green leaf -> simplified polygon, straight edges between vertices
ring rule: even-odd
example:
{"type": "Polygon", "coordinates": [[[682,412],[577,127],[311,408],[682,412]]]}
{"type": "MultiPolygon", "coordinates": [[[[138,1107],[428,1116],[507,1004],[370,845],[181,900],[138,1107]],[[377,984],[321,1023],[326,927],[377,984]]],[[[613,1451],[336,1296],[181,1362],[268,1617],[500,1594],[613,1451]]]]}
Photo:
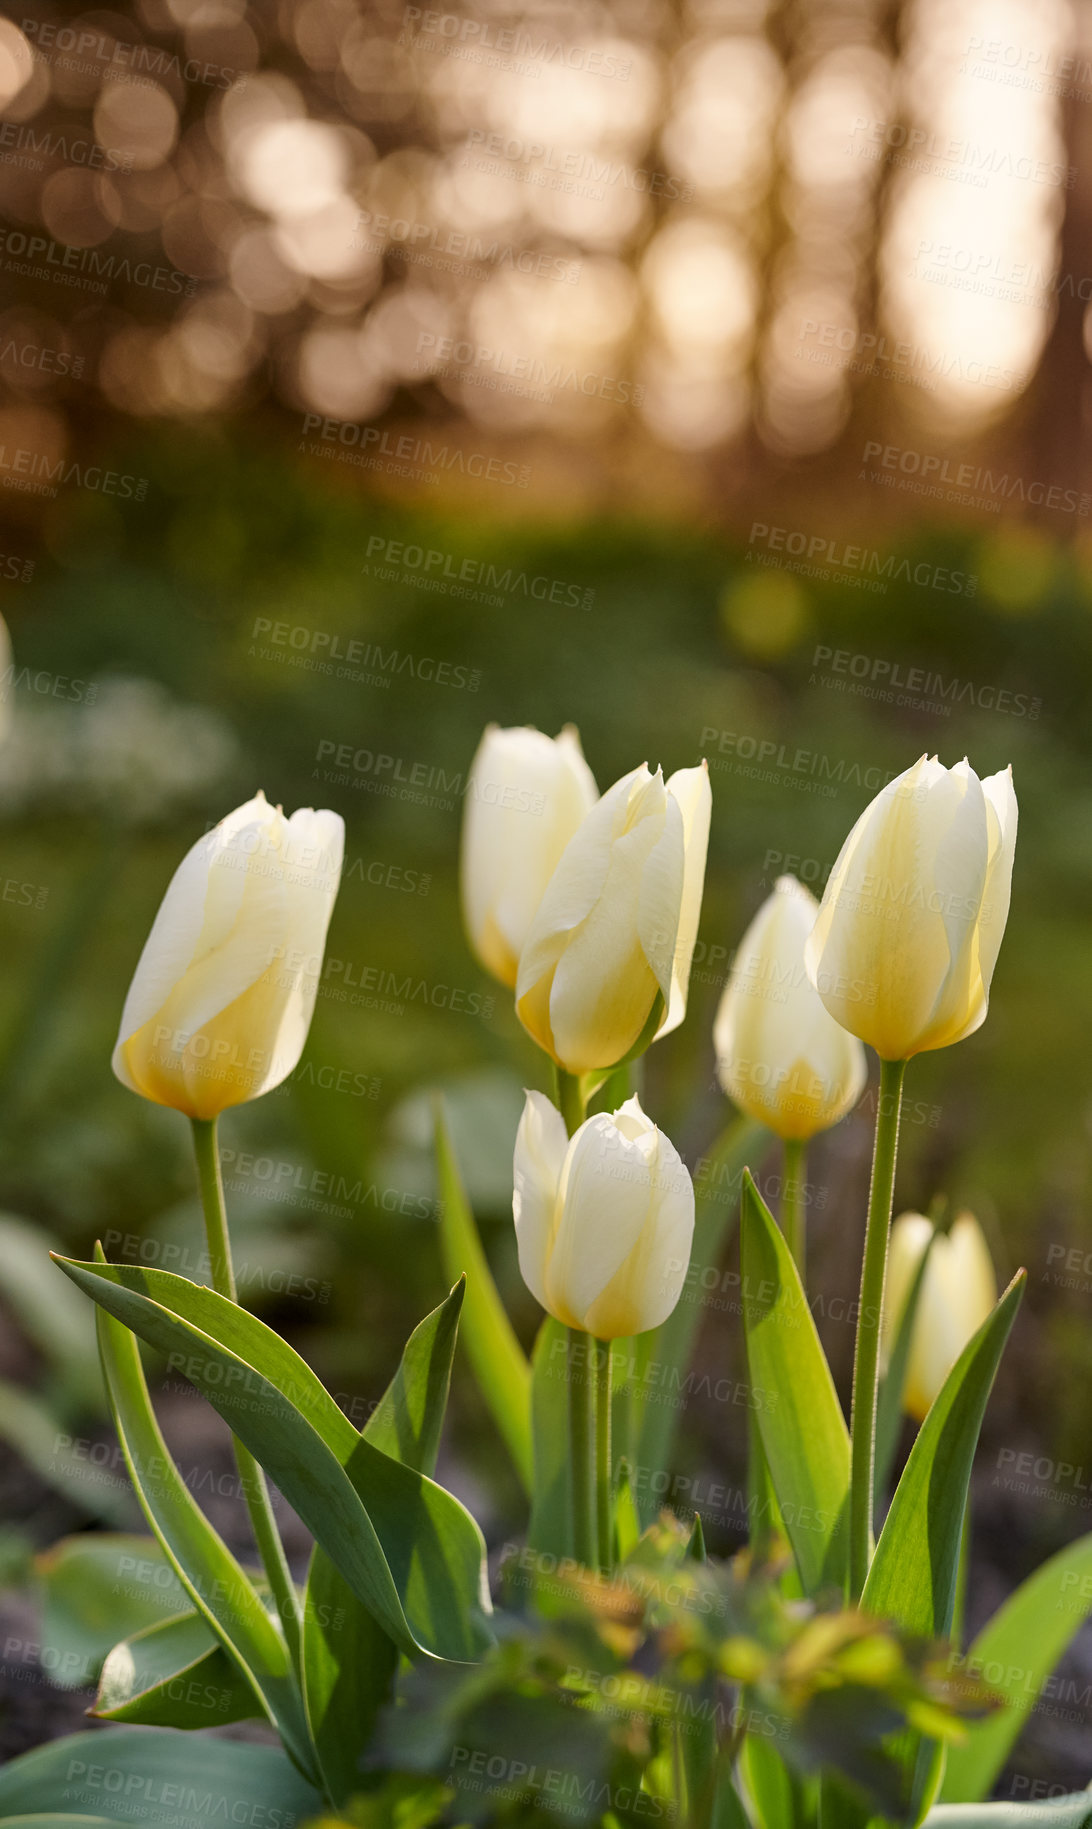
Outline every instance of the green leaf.
{"type": "Polygon", "coordinates": [[[138,1266],[57,1261],[103,1307],[167,1356],[169,1365],[196,1385],[266,1470],[364,1603],[406,1653],[462,1661],[475,1659],[490,1641],[484,1617],[490,1610],[481,1533],[467,1511],[451,1494],[362,1440],[307,1364],[279,1336],[252,1315],[210,1289],[169,1272],[138,1266]]]}
{"type": "Polygon", "coordinates": [[[805,1592],[810,1596],[827,1587],[843,1587],[847,1571],[850,1440],[829,1369],[789,1247],[747,1172],[744,1179],[741,1225],[741,1255],[746,1343],[755,1410],[771,1478],[805,1592]]]}
{"type": "Polygon", "coordinates": [[[205,1620],[194,1611],[155,1624],[113,1646],[104,1662],[92,1715],[107,1720],[192,1730],[205,1729],[262,1715],[255,1692],[223,1649],[205,1620]]]}
{"type": "Polygon", "coordinates": [[[792,1775],[769,1740],[749,1733],[744,1740],[740,1758],[740,1768],[746,1794],[752,1804],[760,1829],[786,1829],[795,1824],[794,1803],[796,1789],[792,1775]]]}
{"type": "MultiPolygon", "coordinates": [[[[311,1764],[306,1725],[284,1635],[267,1611],[249,1577],[211,1525],[186,1486],[159,1429],[146,1384],[137,1341],[129,1330],[100,1306],[97,1317],[100,1353],[106,1388],[118,1436],[141,1507],[181,1586],[260,1700],[262,1708],[304,1770],[311,1764]]],[[[101,1262],[93,1267],[104,1276],[110,1268],[101,1262]]]]}
{"type": "Polygon", "coordinates": [[[1086,1791],[1060,1798],[1028,1804],[1000,1802],[959,1805],[945,1804],[933,1808],[925,1818],[923,1829],[1092,1829],[1092,1792],[1086,1791]]]}
{"type": "Polygon", "coordinates": [[[77,1687],[94,1680],[109,1649],[122,1637],[188,1609],[189,1603],[171,1567],[153,1538],[126,1534],[97,1533],[64,1538],[36,1558],[35,1567],[42,1586],[42,1663],[52,1682],[61,1687],[77,1687]]]}
{"type": "Polygon", "coordinates": [[[1045,1681],[1092,1610],[1092,1537],[1091,1533],[1069,1545],[1045,1562],[1011,1595],[980,1632],[965,1660],[996,1693],[1006,1698],[1006,1706],[984,1720],[970,1725],[965,1744],[950,1746],[941,1797],[944,1803],[977,1801],[988,1794],[1031,1710],[1042,1694],[1045,1681]]]}
{"type": "MultiPolygon", "coordinates": [[[[325,1552],[316,1546],[308,1579],[303,1638],[305,1701],[311,1734],[326,1786],[336,1803],[344,1802],[361,1781],[360,1759],[371,1737],[378,1711],[389,1697],[397,1667],[398,1649],[353,1591],[325,1552]]],[[[433,1473],[447,1400],[465,1281],[461,1278],[444,1303],[425,1318],[410,1336],[394,1379],[365,1427],[363,1435],[374,1446],[421,1473],[433,1473]]]]}
{"type": "MultiPolygon", "coordinates": [[[[695,1185],[695,1229],[691,1260],[694,1286],[688,1281],[673,1312],[661,1326],[640,1337],[643,1357],[666,1369],[660,1376],[685,1381],[703,1311],[700,1277],[704,1270],[717,1268],[727,1239],[738,1213],[741,1184],[746,1163],[760,1157],[772,1133],[750,1118],[739,1118],[727,1125],[704,1161],[695,1185]]],[[[668,1403],[651,1401],[658,1394],[654,1383],[635,1386],[632,1397],[636,1465],[652,1471],[668,1471],[681,1412],[668,1403]]],[[[648,1480],[640,1486],[643,1524],[651,1522],[659,1506],[648,1480]]]]}
{"type": "MultiPolygon", "coordinates": [[[[955,1601],[963,1520],[973,1459],[989,1392],[1023,1292],[1025,1273],[1020,1271],[955,1363],[916,1437],[878,1541],[860,1602],[864,1610],[930,1639],[949,1636],[955,1601]]],[[[901,1734],[893,1746],[907,1774],[909,1797],[922,1804],[936,1778],[940,1754],[936,1744],[915,1733],[901,1734]]]]}
{"type": "Polygon", "coordinates": [[[435,1137],[438,1180],[441,1203],[440,1242],[445,1272],[451,1280],[467,1276],[465,1343],[481,1394],[490,1410],[528,1495],[534,1490],[531,1436],[531,1370],[498,1294],[461,1180],[441,1099],[436,1102],[435,1137]]]}
{"type": "Polygon", "coordinates": [[[532,1356],[532,1390],[534,1470],[532,1507],[528,1530],[528,1546],[538,1552],[560,1556],[571,1556],[570,1527],[571,1514],[567,1395],[568,1391],[568,1334],[565,1326],[548,1316],[540,1327],[532,1356]]]}
{"type": "Polygon", "coordinates": [[[50,1742],[8,1763],[0,1772],[0,1823],[11,1829],[11,1821],[42,1814],[65,1821],[68,1814],[91,1813],[91,1820],[130,1825],[136,1820],[170,1823],[173,1829],[222,1829],[232,1823],[283,1825],[318,1814],[322,1801],[281,1750],[209,1738],[200,1741],[200,1757],[195,1759],[195,1741],[186,1733],[138,1727],[120,1727],[79,1733],[50,1742]]]}
{"type": "Polygon", "coordinates": [[[861,1599],[864,1610],[928,1637],[947,1637],[954,1603],[961,1530],[972,1463],[987,1399],[1023,1291],[1024,1273],[1020,1272],[958,1358],[929,1412],[914,1443],[879,1538],[861,1599]]]}
{"type": "Polygon", "coordinates": [[[889,1478],[901,1430],[903,1397],[911,1342],[928,1260],[937,1236],[935,1228],[917,1266],[903,1309],[886,1373],[880,1384],[877,1407],[874,1470],[874,1506],[878,1508],[889,1478]]]}
{"type": "Polygon", "coordinates": [[[431,1476],[434,1472],[447,1403],[459,1321],[466,1294],[466,1277],[460,1275],[445,1301],[420,1323],[411,1335],[394,1378],[361,1433],[377,1449],[415,1471],[431,1476]]]}

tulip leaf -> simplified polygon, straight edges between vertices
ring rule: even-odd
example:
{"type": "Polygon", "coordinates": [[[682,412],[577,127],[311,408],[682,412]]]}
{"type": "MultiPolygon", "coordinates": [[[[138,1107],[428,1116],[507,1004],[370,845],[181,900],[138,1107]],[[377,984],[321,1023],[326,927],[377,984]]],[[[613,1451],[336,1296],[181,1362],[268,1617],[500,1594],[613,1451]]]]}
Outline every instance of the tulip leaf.
{"type": "Polygon", "coordinates": [[[1005,1699],[1005,1705],[982,1721],[971,1723],[964,1744],[950,1746],[941,1796],[943,1803],[976,1802],[988,1793],[1018,1737],[1029,1712],[1042,1695],[1045,1681],[1092,1610],[1092,1533],[1063,1548],[1030,1575],[989,1620],[968,1651],[966,1662],[994,1692],[1005,1699]]]}
{"type": "Polygon", "coordinates": [[[200,1389],[294,1507],[362,1601],[406,1653],[462,1661],[476,1658],[489,1642],[483,1540],[476,1524],[458,1500],[427,1478],[399,1464],[360,1436],[308,1366],[273,1330],[217,1292],[170,1272],[145,1267],[58,1260],[66,1273],[111,1314],[168,1357],[168,1363],[200,1389]]]}
{"type": "MultiPolygon", "coordinates": [[[[987,1400],[1023,1291],[1025,1272],[1020,1272],[963,1350],[934,1401],[911,1450],[878,1541],[860,1602],[865,1611],[929,1638],[948,1637],[954,1610],[963,1522],[972,1465],[987,1400]]],[[[907,1774],[910,1798],[920,1805],[937,1774],[938,1750],[935,1743],[915,1733],[903,1733],[892,1746],[907,1774]]]]}
{"type": "Polygon", "coordinates": [[[924,1820],[923,1829],[1092,1829],[1092,1790],[1026,1805],[1014,1802],[992,1802],[968,1804],[942,1804],[930,1810],[924,1820]]]}
{"type": "Polygon", "coordinates": [[[844,1585],[847,1570],[850,1440],[832,1378],[792,1256],[782,1234],[747,1171],[744,1178],[741,1219],[741,1253],[745,1334],[754,1408],[773,1486],[806,1595],[844,1585]]]}
{"type": "Polygon", "coordinates": [[[461,1178],[442,1101],[437,1100],[435,1123],[436,1160],[441,1207],[440,1241],[445,1273],[453,1281],[465,1274],[467,1281],[463,1337],[480,1392],[491,1412],[527,1494],[533,1491],[533,1461],[531,1439],[531,1369],[516,1336],[495,1285],[461,1178]]]}
{"type": "Polygon", "coordinates": [[[41,1660],[53,1684],[64,1688],[81,1686],[96,1680],[105,1656],[118,1639],[189,1610],[189,1601],[154,1537],[93,1531],[62,1539],[36,1557],[34,1566],[42,1588],[41,1660]]]}
{"type": "MultiPolygon", "coordinates": [[[[658,1327],[639,1337],[640,1356],[646,1363],[655,1363],[674,1391],[684,1389],[705,1299],[699,1283],[702,1271],[715,1270],[737,1214],[743,1173],[747,1162],[759,1158],[771,1134],[758,1122],[744,1116],[729,1123],[705,1158],[695,1181],[695,1228],[690,1267],[696,1287],[687,1282],[672,1314],[658,1327]]],[[[660,1394],[653,1383],[635,1382],[631,1395],[631,1426],[636,1466],[657,1472],[668,1470],[681,1412],[671,1403],[653,1401],[660,1394]]],[[[644,1525],[652,1522],[659,1504],[647,1481],[634,1492],[644,1525]]]]}
{"type": "Polygon", "coordinates": [[[571,1513],[568,1413],[568,1329],[551,1317],[546,1317],[539,1330],[532,1357],[532,1383],[534,1470],[533,1496],[527,1543],[534,1551],[559,1557],[574,1554],[570,1539],[571,1513]]]}
{"type": "Polygon", "coordinates": [[[963,1518],[973,1458],[990,1389],[1022,1295],[1025,1275],[1018,1273],[990,1315],[973,1336],[950,1371],[915,1440],[883,1526],[863,1592],[862,1605],[872,1614],[929,1637],[946,1637],[951,1624],[963,1518]]]}
{"type": "Polygon", "coordinates": [[[262,1715],[256,1694],[219,1643],[206,1621],[197,1612],[190,1611],[148,1627],[115,1645],[105,1659],[92,1715],[112,1721],[182,1729],[205,1729],[262,1715]]]}
{"type": "Polygon", "coordinates": [[[70,1824],[87,1820],[132,1826],[134,1820],[169,1823],[176,1829],[222,1829],[225,1824],[291,1823],[312,1818],[321,1810],[321,1799],[280,1749],[206,1737],[201,1740],[199,1760],[190,1734],[170,1730],[125,1726],[87,1731],[53,1740],[9,1762],[0,1772],[0,1824],[7,1829],[15,1822],[70,1824]]]}
{"type": "MultiPolygon", "coordinates": [[[[371,1738],[378,1711],[389,1698],[399,1658],[396,1645],[356,1595],[325,1551],[316,1545],[308,1578],[303,1631],[304,1695],[311,1735],[326,1786],[336,1803],[343,1803],[361,1783],[361,1758],[371,1738]]],[[[422,1474],[433,1474],[446,1405],[465,1283],[461,1278],[444,1302],[418,1325],[407,1343],[396,1375],[361,1433],[374,1446],[422,1474]]]]}
{"type": "Polygon", "coordinates": [[[935,1228],[917,1265],[898,1324],[896,1335],[885,1375],[880,1383],[877,1408],[874,1468],[874,1506],[878,1507],[889,1478],[901,1429],[903,1401],[911,1342],[928,1260],[937,1236],[935,1228]]]}
{"type": "MultiPolygon", "coordinates": [[[[310,1762],[309,1741],[285,1639],[264,1606],[249,1577],[209,1523],[184,1482],[159,1429],[146,1384],[138,1344],[132,1332],[101,1306],[96,1313],[103,1375],[117,1433],[141,1507],[179,1583],[261,1701],[262,1706],[293,1755],[305,1768],[310,1762]]],[[[102,1275],[109,1268],[101,1262],[88,1267],[102,1275]]]]}
{"type": "Polygon", "coordinates": [[[410,1336],[394,1377],[361,1433],[377,1449],[406,1466],[431,1477],[434,1473],[448,1397],[460,1316],[466,1296],[466,1279],[461,1274],[444,1302],[423,1319],[410,1336]]]}

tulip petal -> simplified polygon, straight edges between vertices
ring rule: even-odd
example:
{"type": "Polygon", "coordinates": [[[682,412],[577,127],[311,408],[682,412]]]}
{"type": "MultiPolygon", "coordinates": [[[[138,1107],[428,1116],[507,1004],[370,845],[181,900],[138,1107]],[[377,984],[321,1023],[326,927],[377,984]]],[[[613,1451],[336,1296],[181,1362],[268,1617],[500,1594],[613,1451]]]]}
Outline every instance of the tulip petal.
{"type": "Polygon", "coordinates": [[[588,1311],[586,1322],[589,1332],[607,1339],[646,1331],[661,1324],[671,1314],[679,1300],[690,1259],[694,1227],[695,1204],[692,1180],[670,1140],[657,1130],[655,1154],[651,1166],[652,1196],[649,1213],[637,1243],[588,1311]]]}
{"type": "Polygon", "coordinates": [[[965,1019],[977,951],[975,924],[986,878],[987,840],[985,805],[978,779],[966,765],[951,771],[924,756],[878,794],[851,831],[832,872],[806,952],[807,969],[829,1012],[846,1028],[875,1047],[881,1057],[894,1060],[954,1040],[953,1026],[965,1019]]]}
{"type": "Polygon", "coordinates": [[[649,1214],[652,1199],[650,1159],[654,1146],[654,1126],[636,1140],[623,1136],[607,1114],[596,1115],[579,1128],[569,1146],[559,1193],[560,1218],[547,1274],[548,1309],[569,1326],[586,1328],[588,1312],[637,1244],[649,1214]]]}
{"type": "Polygon", "coordinates": [[[516,985],[516,1013],[538,1043],[557,1060],[557,1048],[550,1024],[550,994],[553,973],[573,931],[586,919],[600,895],[609,873],[613,841],[624,830],[630,794],[650,778],[644,763],[616,782],[588,813],[566,847],[538,905],[520,956],[516,985]]]}
{"type": "Polygon", "coordinates": [[[542,895],[567,843],[598,799],[596,784],[581,751],[578,733],[567,725],[555,740],[530,727],[506,729],[488,725],[471,765],[466,795],[461,856],[461,891],[464,921],[471,943],[487,968],[509,987],[516,984],[519,956],[542,895]]]}
{"type": "Polygon", "coordinates": [[[547,1271],[557,1219],[560,1183],[569,1141],[562,1115],[542,1093],[527,1091],[515,1145],[513,1210],[520,1270],[525,1284],[543,1308],[549,1308],[546,1292],[547,1271]]]}
{"type": "Polygon", "coordinates": [[[683,820],[684,856],[683,885],[672,967],[672,983],[665,1016],[657,1034],[662,1036],[674,1030],[685,1018],[690,973],[702,905],[712,800],[707,764],[703,761],[698,767],[676,771],[667,782],[667,792],[679,805],[683,820]]]}
{"type": "Polygon", "coordinates": [[[922,1027],[915,1053],[950,1044],[981,1024],[986,1012],[980,977],[978,927],[988,870],[989,836],[986,800],[978,777],[965,760],[948,772],[929,801],[936,800],[938,817],[933,849],[934,895],[949,947],[949,968],[938,989],[931,1020],[922,1027]],[[946,812],[948,824],[941,823],[946,812]]]}
{"type": "Polygon", "coordinates": [[[793,877],[781,877],[747,929],[736,955],[715,1019],[714,1040],[720,1084],[742,1109],[767,1124],[782,1138],[805,1139],[839,1121],[856,1103],[868,1075],[861,1042],[833,1019],[807,975],[803,957],[819,908],[812,894],[793,877]]]}
{"type": "Polygon", "coordinates": [[[960,1040],[980,1027],[987,1014],[990,987],[1009,913],[1012,873],[1018,821],[1018,810],[1010,767],[982,781],[987,817],[989,850],[987,872],[976,936],[978,951],[978,978],[971,1016],[953,1040],[960,1040]]]}
{"type": "MultiPolygon", "coordinates": [[[[179,865],[171,879],[141,953],[123,1008],[118,1039],[119,1048],[158,1012],[199,951],[207,924],[209,872],[214,858],[230,851],[240,834],[249,830],[260,833],[272,811],[262,793],[238,808],[196,842],[179,865]]],[[[245,871],[218,872],[216,908],[221,938],[229,931],[244,893],[245,871]]],[[[216,943],[210,933],[204,943],[216,943]]]]}

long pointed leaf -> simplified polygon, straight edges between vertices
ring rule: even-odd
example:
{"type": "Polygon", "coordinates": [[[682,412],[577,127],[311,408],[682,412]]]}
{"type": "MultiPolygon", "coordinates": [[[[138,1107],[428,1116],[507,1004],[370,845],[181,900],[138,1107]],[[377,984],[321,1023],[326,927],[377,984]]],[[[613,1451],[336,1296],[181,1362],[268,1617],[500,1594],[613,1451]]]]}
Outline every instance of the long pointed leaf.
{"type": "Polygon", "coordinates": [[[445,1273],[453,1281],[465,1273],[467,1278],[465,1344],[482,1395],[493,1416],[526,1491],[530,1495],[533,1485],[531,1433],[531,1370],[499,1297],[461,1180],[442,1103],[437,1101],[435,1128],[436,1159],[441,1203],[440,1241],[445,1273]]]}
{"type": "MultiPolygon", "coordinates": [[[[1020,1271],[955,1363],[918,1433],[883,1527],[862,1595],[863,1609],[931,1639],[948,1637],[952,1624],[963,1521],[973,1460],[990,1389],[1023,1292],[1025,1273],[1020,1271]]],[[[906,1771],[911,1801],[922,1805],[939,1775],[940,1748],[916,1733],[901,1734],[894,1748],[906,1771]]]]}
{"type": "Polygon", "coordinates": [[[490,1609],[481,1532],[464,1507],[441,1487],[388,1457],[362,1439],[305,1362],[274,1331],[213,1290],[164,1270],[59,1260],[61,1267],[103,1307],[167,1356],[169,1364],[196,1385],[271,1476],[359,1596],[406,1654],[466,1661],[475,1659],[489,1642],[484,1617],[490,1609]]]}
{"type": "MultiPolygon", "coordinates": [[[[361,1758],[370,1739],[378,1712],[389,1697],[397,1667],[398,1648],[355,1594],[324,1550],[316,1546],[308,1579],[303,1634],[305,1701],[310,1729],[325,1782],[335,1802],[342,1803],[361,1782],[361,1758]]],[[[461,1278],[444,1303],[424,1319],[409,1338],[395,1377],[362,1432],[372,1445],[420,1473],[433,1473],[443,1421],[465,1284],[461,1278]]]]}
{"type": "Polygon", "coordinates": [[[206,1518],[181,1477],[158,1426],[146,1384],[137,1341],[128,1329],[100,1307],[96,1317],[103,1374],[117,1434],[142,1510],[185,1592],[250,1684],[268,1716],[303,1769],[310,1765],[309,1738],[284,1636],[265,1609],[249,1577],[206,1518]]]}
{"type": "Polygon", "coordinates": [[[1042,1695],[1045,1681],[1092,1610],[1092,1533],[1062,1549],[1037,1569],[1007,1600],[983,1628],[967,1653],[967,1662],[1007,1704],[981,1722],[971,1724],[965,1744],[950,1747],[941,1798],[944,1803],[974,1802],[987,1795],[1026,1722],[1028,1712],[1042,1695]]]}
{"type": "Polygon", "coordinates": [[[1021,1271],[960,1355],[926,1417],[909,1456],[879,1538],[861,1599],[865,1610],[929,1637],[945,1637],[949,1631],[954,1603],[961,1530],[973,1458],[990,1389],[1022,1295],[1025,1276],[1021,1271]]]}
{"type": "Polygon", "coordinates": [[[796,1268],[783,1236],[749,1175],[745,1173],[741,1217],[741,1254],[747,1355],[757,1417],[768,1467],[805,1592],[811,1596],[825,1587],[841,1587],[846,1579],[850,1461],[849,1437],[832,1378],[796,1268]]]}

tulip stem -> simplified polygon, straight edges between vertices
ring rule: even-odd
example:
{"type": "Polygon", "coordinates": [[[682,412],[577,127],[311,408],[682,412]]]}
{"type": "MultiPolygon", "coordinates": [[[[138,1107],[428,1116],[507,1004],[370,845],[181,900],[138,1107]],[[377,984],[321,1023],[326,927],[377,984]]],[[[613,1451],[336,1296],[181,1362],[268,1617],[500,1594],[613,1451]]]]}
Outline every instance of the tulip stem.
{"type": "Polygon", "coordinates": [[[594,1488],[594,1471],[592,1381],[595,1376],[594,1359],[596,1349],[594,1339],[582,1330],[570,1328],[568,1332],[568,1405],[571,1499],[571,1551],[578,1562],[589,1568],[597,1567],[597,1521],[594,1488]]]}
{"type": "Polygon", "coordinates": [[[557,1104],[565,1123],[568,1134],[572,1136],[586,1119],[586,1105],[580,1077],[558,1067],[556,1073],[557,1104]]]}
{"type": "Polygon", "coordinates": [[[902,1092],[906,1061],[881,1061],[873,1161],[861,1279],[852,1389],[850,1519],[850,1599],[858,1600],[865,1584],[872,1552],[872,1514],[879,1351],[902,1092]]]}
{"type": "Polygon", "coordinates": [[[805,1189],[806,1145],[803,1139],[791,1139],[784,1140],[783,1155],[783,1174],[781,1207],[782,1229],[801,1279],[801,1284],[806,1286],[806,1246],[805,1189]]]}
{"type": "Polygon", "coordinates": [[[599,1567],[602,1573],[610,1575],[613,1565],[613,1482],[611,1420],[612,1389],[611,1340],[595,1340],[596,1366],[596,1437],[595,1454],[596,1476],[596,1511],[599,1567]]]}
{"type": "MultiPolygon", "coordinates": [[[[302,1680],[301,1624],[299,1601],[276,1522],[264,1471],[249,1450],[233,1435],[233,1447],[241,1486],[260,1556],[282,1624],[293,1666],[302,1680]]],[[[234,1303],[237,1297],[220,1164],[217,1134],[217,1119],[191,1119],[213,1288],[234,1303]]]]}

